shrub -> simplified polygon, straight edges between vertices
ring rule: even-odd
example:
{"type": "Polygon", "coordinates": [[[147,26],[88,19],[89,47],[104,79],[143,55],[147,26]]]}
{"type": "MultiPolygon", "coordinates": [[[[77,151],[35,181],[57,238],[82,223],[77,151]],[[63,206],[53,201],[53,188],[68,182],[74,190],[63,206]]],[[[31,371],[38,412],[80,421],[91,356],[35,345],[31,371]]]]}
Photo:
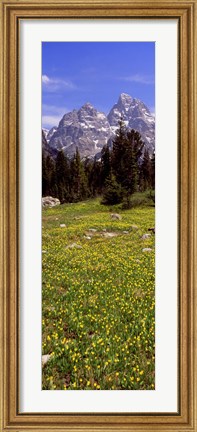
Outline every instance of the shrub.
{"type": "Polygon", "coordinates": [[[120,203],[122,201],[123,195],[122,189],[119,183],[117,183],[117,182],[114,175],[110,175],[112,176],[106,180],[103,195],[103,200],[102,198],[101,204],[108,205],[112,205],[120,203]]]}
{"type": "Polygon", "coordinates": [[[149,191],[151,190],[144,192],[139,192],[129,196],[124,196],[123,201],[121,207],[124,211],[125,210],[140,206],[152,206],[152,203],[154,199],[154,191],[149,191]]]}
{"type": "Polygon", "coordinates": [[[155,204],[155,190],[151,189],[146,192],[148,193],[146,193],[148,198],[155,204]]]}

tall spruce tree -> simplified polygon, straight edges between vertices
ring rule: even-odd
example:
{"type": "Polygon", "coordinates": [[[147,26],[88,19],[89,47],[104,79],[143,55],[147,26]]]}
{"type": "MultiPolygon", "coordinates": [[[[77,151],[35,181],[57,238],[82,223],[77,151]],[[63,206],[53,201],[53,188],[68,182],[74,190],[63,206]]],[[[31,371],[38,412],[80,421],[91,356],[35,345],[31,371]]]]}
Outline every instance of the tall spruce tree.
{"type": "Polygon", "coordinates": [[[125,156],[126,138],[127,140],[126,134],[126,130],[125,125],[122,119],[119,122],[119,127],[116,132],[116,135],[113,141],[113,145],[111,157],[112,172],[116,178],[116,181],[122,185],[124,181],[125,174],[124,173],[124,162],[125,156]]]}
{"type": "Polygon", "coordinates": [[[58,198],[60,199],[61,203],[69,201],[70,187],[70,171],[69,162],[67,158],[64,154],[63,151],[59,151],[56,160],[56,179],[58,198]]]}
{"type": "Polygon", "coordinates": [[[129,194],[132,194],[138,190],[139,184],[139,174],[140,170],[139,168],[140,160],[144,144],[139,133],[133,129],[129,130],[131,131],[127,131],[127,141],[125,155],[125,188],[129,194]]]}
{"type": "Polygon", "coordinates": [[[102,150],[101,153],[101,176],[102,186],[103,188],[106,179],[110,177],[111,171],[111,157],[109,147],[108,145],[104,145],[102,150]]]}
{"type": "Polygon", "coordinates": [[[141,186],[141,190],[145,190],[151,187],[151,172],[152,172],[150,155],[149,154],[148,149],[145,149],[143,157],[143,159],[141,167],[141,182],[140,180],[141,186]]]}
{"type": "Polygon", "coordinates": [[[102,185],[101,166],[101,162],[96,159],[96,157],[95,157],[93,162],[89,178],[89,187],[91,192],[91,196],[93,196],[93,197],[101,194],[102,192],[102,185]]]}
{"type": "Polygon", "coordinates": [[[81,161],[80,155],[77,146],[76,151],[76,152],[71,162],[71,200],[75,202],[79,201],[88,197],[88,188],[87,177],[86,177],[83,163],[81,161]]]}
{"type": "Polygon", "coordinates": [[[43,196],[52,195],[54,196],[55,180],[55,165],[53,160],[49,155],[45,158],[44,153],[42,156],[42,194],[43,196]]]}
{"type": "Polygon", "coordinates": [[[139,159],[142,153],[143,143],[140,134],[134,130],[127,131],[122,120],[119,123],[119,128],[117,131],[116,136],[113,142],[113,146],[111,160],[113,174],[115,175],[117,181],[122,187],[125,191],[126,194],[133,194],[137,190],[139,182],[139,159]]]}
{"type": "Polygon", "coordinates": [[[91,176],[93,164],[93,161],[91,159],[87,158],[83,161],[83,163],[84,169],[87,182],[87,188],[88,192],[87,197],[93,197],[93,195],[91,185],[91,176]]]}
{"type": "Polygon", "coordinates": [[[152,189],[155,189],[155,153],[154,153],[151,158],[151,185],[152,189]]]}
{"type": "Polygon", "coordinates": [[[48,179],[48,175],[46,167],[46,159],[43,151],[42,153],[42,196],[47,196],[49,188],[48,179]]]}
{"type": "Polygon", "coordinates": [[[102,204],[110,205],[114,205],[119,203],[122,201],[123,193],[121,186],[116,180],[115,176],[112,173],[106,180],[105,182],[103,196],[102,200],[102,204]]]}

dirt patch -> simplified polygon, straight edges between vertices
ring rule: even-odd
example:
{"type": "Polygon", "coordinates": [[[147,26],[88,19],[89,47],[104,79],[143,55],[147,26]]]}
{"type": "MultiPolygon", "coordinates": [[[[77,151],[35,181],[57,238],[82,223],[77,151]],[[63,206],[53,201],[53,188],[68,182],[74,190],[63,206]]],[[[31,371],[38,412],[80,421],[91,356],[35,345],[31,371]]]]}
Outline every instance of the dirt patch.
{"type": "Polygon", "coordinates": [[[66,323],[63,328],[65,337],[67,339],[77,339],[77,333],[73,331],[69,331],[68,325],[66,323]]]}
{"type": "Polygon", "coordinates": [[[117,237],[119,234],[116,232],[105,232],[101,234],[103,235],[102,236],[105,238],[110,238],[117,237]]]}
{"type": "Polygon", "coordinates": [[[70,373],[67,373],[65,376],[64,380],[64,384],[66,387],[70,387],[69,386],[71,379],[70,373]]]}

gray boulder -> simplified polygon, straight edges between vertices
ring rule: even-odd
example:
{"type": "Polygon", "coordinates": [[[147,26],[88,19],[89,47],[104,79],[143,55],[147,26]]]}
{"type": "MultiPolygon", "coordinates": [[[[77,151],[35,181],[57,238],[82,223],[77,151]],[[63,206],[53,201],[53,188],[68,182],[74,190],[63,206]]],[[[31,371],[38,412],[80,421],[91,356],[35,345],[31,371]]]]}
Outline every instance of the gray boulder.
{"type": "Polygon", "coordinates": [[[141,238],[143,240],[145,240],[151,237],[151,234],[146,234],[148,233],[144,234],[141,238]]]}
{"type": "Polygon", "coordinates": [[[111,219],[114,220],[121,220],[122,218],[122,216],[120,214],[116,213],[112,213],[111,215],[111,219]]]}
{"type": "Polygon", "coordinates": [[[78,249],[82,249],[82,246],[75,243],[73,243],[68,245],[67,244],[66,249],[71,249],[75,248],[78,249]]]}
{"type": "Polygon", "coordinates": [[[152,248],[143,248],[143,250],[141,251],[146,252],[151,252],[152,250],[152,248]]]}
{"type": "Polygon", "coordinates": [[[51,359],[52,355],[53,354],[45,354],[47,355],[42,355],[42,367],[45,366],[46,363],[51,359]]]}
{"type": "Polygon", "coordinates": [[[57,198],[56,198],[49,196],[45,196],[47,197],[42,197],[42,206],[45,207],[53,207],[55,206],[60,205],[60,200],[57,198]]]}

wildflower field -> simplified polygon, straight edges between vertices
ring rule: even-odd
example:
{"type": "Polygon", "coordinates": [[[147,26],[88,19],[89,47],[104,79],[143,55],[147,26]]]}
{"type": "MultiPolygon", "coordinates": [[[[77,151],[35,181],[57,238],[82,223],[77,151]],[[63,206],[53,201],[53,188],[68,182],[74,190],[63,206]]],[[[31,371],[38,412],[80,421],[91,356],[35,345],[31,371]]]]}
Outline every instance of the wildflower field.
{"type": "Polygon", "coordinates": [[[154,206],[138,207],[123,211],[102,206],[97,199],[73,204],[67,204],[51,208],[43,209],[42,253],[42,354],[49,357],[42,369],[42,389],[73,390],[77,389],[98,390],[116,389],[131,390],[150,390],[155,388],[155,266],[154,233],[142,238],[154,224],[154,206]],[[122,219],[112,219],[111,213],[118,211],[122,219]]]}

